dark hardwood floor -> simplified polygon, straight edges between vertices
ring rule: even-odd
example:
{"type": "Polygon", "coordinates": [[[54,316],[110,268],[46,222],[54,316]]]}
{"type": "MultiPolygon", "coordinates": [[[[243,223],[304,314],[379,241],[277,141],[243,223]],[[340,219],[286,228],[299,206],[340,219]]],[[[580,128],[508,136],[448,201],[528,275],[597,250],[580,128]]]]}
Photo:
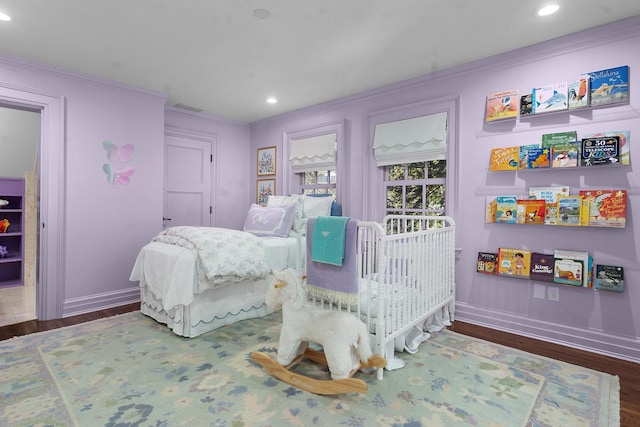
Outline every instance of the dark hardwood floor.
{"type": "MultiPolygon", "coordinates": [[[[621,422],[621,427],[629,427],[640,426],[640,364],[529,338],[478,326],[467,323],[456,321],[450,329],[456,332],[515,348],[532,353],[574,364],[618,376],[620,380],[621,422]]],[[[139,303],[128,305],[67,318],[48,321],[41,321],[35,320],[7,326],[0,327],[0,340],[5,340],[17,336],[21,336],[36,332],[45,331],[71,325],[138,310],[139,303]]]]}

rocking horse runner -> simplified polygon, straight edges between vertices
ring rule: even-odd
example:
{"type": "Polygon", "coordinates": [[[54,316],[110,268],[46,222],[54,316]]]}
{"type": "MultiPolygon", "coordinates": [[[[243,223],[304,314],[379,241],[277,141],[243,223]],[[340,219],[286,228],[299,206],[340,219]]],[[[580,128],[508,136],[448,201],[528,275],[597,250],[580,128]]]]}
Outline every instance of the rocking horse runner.
{"type": "Polygon", "coordinates": [[[262,365],[273,375],[283,381],[296,387],[318,394],[336,394],[348,392],[367,392],[367,384],[359,379],[351,378],[359,369],[369,367],[383,368],[386,363],[385,359],[372,353],[366,325],[350,313],[326,310],[314,306],[308,302],[306,293],[303,287],[302,278],[296,270],[288,269],[281,272],[274,272],[274,279],[267,291],[266,300],[267,306],[274,309],[282,308],[283,323],[279,343],[277,362],[264,353],[256,352],[252,353],[252,360],[262,365]],[[332,380],[319,380],[292,372],[288,369],[298,362],[304,357],[329,367],[332,380]],[[309,341],[322,345],[324,352],[319,352],[308,348],[309,341]]]}

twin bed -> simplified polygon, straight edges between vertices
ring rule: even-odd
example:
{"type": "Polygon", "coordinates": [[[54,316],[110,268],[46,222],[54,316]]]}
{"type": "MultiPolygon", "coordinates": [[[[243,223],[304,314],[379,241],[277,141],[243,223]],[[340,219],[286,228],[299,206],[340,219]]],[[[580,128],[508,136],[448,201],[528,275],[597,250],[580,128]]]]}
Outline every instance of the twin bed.
{"type": "Polygon", "coordinates": [[[141,313],[169,326],[178,336],[193,337],[241,320],[264,316],[272,312],[265,304],[266,290],[272,278],[271,271],[293,268],[308,276],[307,284],[314,302],[327,308],[352,312],[367,324],[372,335],[375,352],[391,361],[398,342],[417,328],[422,330],[425,323],[435,319],[445,325],[453,320],[455,295],[455,223],[448,217],[404,216],[387,216],[382,223],[364,222],[351,219],[346,223],[344,263],[340,266],[313,261],[311,251],[316,219],[340,212],[329,197],[288,196],[272,196],[265,208],[253,204],[248,214],[242,231],[208,227],[175,227],[162,231],[140,250],[129,279],[141,282],[141,313]]]}

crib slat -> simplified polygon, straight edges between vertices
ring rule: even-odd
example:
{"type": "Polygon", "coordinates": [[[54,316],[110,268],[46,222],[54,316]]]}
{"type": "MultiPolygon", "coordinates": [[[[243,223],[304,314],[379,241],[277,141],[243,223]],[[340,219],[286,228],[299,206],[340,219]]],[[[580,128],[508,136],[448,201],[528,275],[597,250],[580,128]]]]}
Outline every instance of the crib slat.
{"type": "MultiPolygon", "coordinates": [[[[358,296],[355,305],[339,306],[321,298],[316,298],[315,303],[327,308],[352,312],[366,323],[372,336],[372,346],[375,353],[388,359],[393,356],[394,341],[405,334],[414,326],[422,327],[429,317],[442,314],[444,321],[453,321],[455,298],[455,223],[452,218],[443,216],[390,215],[384,218],[383,223],[359,222],[356,247],[358,283],[358,296]]],[[[380,371],[377,377],[382,378],[380,371]]]]}

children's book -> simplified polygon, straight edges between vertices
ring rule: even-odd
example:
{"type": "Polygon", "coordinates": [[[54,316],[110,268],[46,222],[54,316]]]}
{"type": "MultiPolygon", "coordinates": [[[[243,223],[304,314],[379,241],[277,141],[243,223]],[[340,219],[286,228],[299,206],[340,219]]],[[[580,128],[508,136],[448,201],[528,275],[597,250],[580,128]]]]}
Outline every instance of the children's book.
{"type": "Polygon", "coordinates": [[[581,226],[581,218],[580,216],[582,204],[582,198],[579,196],[559,196],[557,204],[556,225],[571,226],[581,226]]]}
{"type": "Polygon", "coordinates": [[[545,148],[550,147],[561,145],[566,145],[573,142],[577,141],[577,131],[567,131],[565,132],[559,132],[555,133],[543,134],[541,140],[541,147],[545,148]]]}
{"type": "Polygon", "coordinates": [[[521,224],[544,224],[546,208],[546,202],[543,200],[528,199],[530,200],[517,199],[516,223],[521,224]]]}
{"type": "Polygon", "coordinates": [[[528,169],[549,168],[551,164],[552,148],[536,148],[528,150],[528,169]]]}
{"type": "Polygon", "coordinates": [[[494,275],[497,274],[498,257],[498,253],[483,252],[479,252],[478,255],[477,264],[476,268],[477,272],[485,274],[490,274],[494,275]]]}
{"type": "Polygon", "coordinates": [[[557,145],[552,148],[553,152],[553,158],[551,167],[554,168],[577,167],[579,158],[579,144],[576,140],[576,142],[570,144],[564,145],[557,145]]]}
{"type": "Polygon", "coordinates": [[[529,199],[545,200],[545,219],[544,223],[548,225],[555,225],[557,222],[557,201],[559,196],[569,196],[569,186],[553,186],[551,187],[529,187],[529,199]]]}
{"type": "Polygon", "coordinates": [[[567,82],[561,82],[553,84],[537,87],[532,90],[532,111],[534,115],[557,111],[566,110],[568,107],[568,101],[567,97],[568,93],[568,89],[567,82]]]}
{"type": "Polygon", "coordinates": [[[532,280],[542,282],[554,282],[554,267],[553,263],[554,259],[553,255],[535,252],[531,253],[531,260],[530,262],[531,266],[529,279],[532,280]]]}
{"type": "Polygon", "coordinates": [[[616,164],[620,162],[619,147],[619,136],[606,136],[602,137],[584,138],[581,141],[581,145],[580,166],[594,166],[616,164]]]}
{"type": "Polygon", "coordinates": [[[517,90],[508,90],[491,94],[487,97],[485,119],[486,122],[490,122],[517,117],[519,110],[519,98],[517,90]]]}
{"type": "Polygon", "coordinates": [[[619,156],[620,164],[625,165],[629,165],[630,161],[630,131],[626,130],[627,131],[618,131],[608,132],[593,134],[589,134],[585,135],[585,138],[601,138],[606,137],[617,136],[619,141],[619,156]]]}
{"type": "Polygon", "coordinates": [[[588,252],[568,250],[556,249],[554,252],[554,258],[559,259],[579,261],[582,265],[582,270],[583,276],[581,285],[584,287],[593,287],[593,278],[592,274],[593,266],[593,259],[588,252]]]}
{"type": "Polygon", "coordinates": [[[539,148],[539,144],[530,144],[528,145],[524,145],[519,147],[519,160],[518,169],[528,169],[529,150],[537,149],[539,148]]]}
{"type": "Polygon", "coordinates": [[[626,226],[626,215],[627,191],[618,189],[607,189],[603,190],[580,190],[580,196],[589,203],[588,222],[588,226],[623,228],[626,226]]]}
{"type": "Polygon", "coordinates": [[[516,223],[517,202],[517,198],[514,196],[499,196],[495,198],[496,206],[496,222],[501,223],[516,223]]]}
{"type": "Polygon", "coordinates": [[[525,95],[521,96],[520,101],[520,115],[521,117],[528,116],[532,114],[532,94],[530,93],[525,95]]]}
{"type": "Polygon", "coordinates": [[[568,109],[570,110],[582,108],[589,106],[590,90],[589,91],[590,75],[585,75],[578,78],[568,81],[568,109]]]}
{"type": "Polygon", "coordinates": [[[498,274],[519,278],[529,278],[530,268],[531,252],[527,250],[506,248],[499,248],[498,267],[498,274]]]}
{"type": "Polygon", "coordinates": [[[596,267],[595,288],[601,290],[605,290],[619,292],[624,292],[624,269],[620,266],[615,266],[598,264],[596,267]]]}
{"type": "Polygon", "coordinates": [[[519,147],[516,146],[512,147],[493,148],[491,152],[489,170],[494,171],[517,170],[518,166],[519,151],[519,147]]]}
{"type": "Polygon", "coordinates": [[[612,68],[589,73],[590,79],[590,106],[596,106],[623,103],[629,103],[629,66],[622,66],[620,67],[612,68]]]}
{"type": "Polygon", "coordinates": [[[578,286],[582,286],[583,278],[583,265],[582,261],[570,259],[564,259],[554,258],[554,282],[557,283],[578,286]]]}
{"type": "Polygon", "coordinates": [[[497,203],[496,199],[490,196],[486,198],[486,202],[485,221],[487,223],[494,223],[496,222],[497,210],[497,203]]]}

